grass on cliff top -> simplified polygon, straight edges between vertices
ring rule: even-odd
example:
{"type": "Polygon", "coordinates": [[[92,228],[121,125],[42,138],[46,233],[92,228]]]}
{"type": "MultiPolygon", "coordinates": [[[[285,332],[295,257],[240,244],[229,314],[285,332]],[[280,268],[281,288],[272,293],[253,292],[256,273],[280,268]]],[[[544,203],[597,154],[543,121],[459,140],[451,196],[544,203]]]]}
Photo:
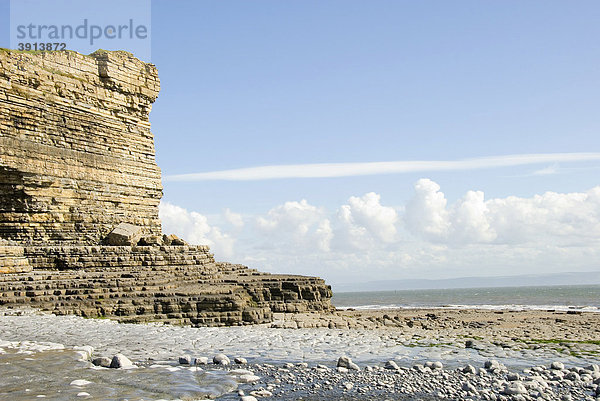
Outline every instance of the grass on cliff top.
{"type": "MultiPolygon", "coordinates": [[[[16,50],[12,49],[0,48],[0,53],[4,53],[9,54],[11,53],[28,54],[36,55],[46,53],[61,52],[65,52],[78,53],[71,50],[47,51],[37,51],[33,50],[29,51],[24,51],[16,50]]],[[[85,80],[70,73],[65,72],[54,68],[39,65],[36,61],[33,61],[33,64],[38,66],[42,69],[50,73],[63,76],[85,82],[85,80]]],[[[85,55],[83,56],[90,57],[85,55]]]]}
{"type": "Polygon", "coordinates": [[[130,52],[123,50],[113,50],[97,49],[97,50],[89,54],[88,56],[93,56],[100,55],[106,53],[112,53],[128,55],[128,56],[135,57],[132,52],[131,54],[130,52]]]}
{"type": "Polygon", "coordinates": [[[112,53],[125,54],[129,56],[134,57],[132,53],[123,50],[119,50],[111,51],[112,50],[99,49],[89,54],[83,54],[76,51],[67,49],[65,50],[20,50],[4,48],[0,48],[0,52],[5,53],[10,53],[29,54],[36,55],[46,53],[50,53],[67,52],[71,53],[80,54],[86,57],[92,57],[103,54],[108,53],[112,53]]]}
{"type": "Polygon", "coordinates": [[[83,82],[84,81],[83,79],[72,74],[52,68],[48,67],[41,67],[45,70],[53,74],[64,76],[69,78],[76,79],[83,82]]]}

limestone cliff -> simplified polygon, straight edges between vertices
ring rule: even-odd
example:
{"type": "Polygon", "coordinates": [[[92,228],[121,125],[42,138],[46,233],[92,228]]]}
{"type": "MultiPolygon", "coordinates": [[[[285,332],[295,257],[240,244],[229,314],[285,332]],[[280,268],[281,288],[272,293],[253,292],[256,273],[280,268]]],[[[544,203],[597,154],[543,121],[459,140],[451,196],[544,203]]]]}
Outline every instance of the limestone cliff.
{"type": "Polygon", "coordinates": [[[161,234],[157,207],[162,194],[160,171],[155,161],[154,145],[148,117],[159,90],[158,74],[155,66],[141,62],[126,52],[97,52],[87,57],[73,52],[49,52],[34,54],[0,51],[0,166],[2,177],[0,184],[0,228],[2,237],[23,243],[44,244],[62,242],[96,244],[121,222],[139,225],[148,233],[161,234]]]}
{"type": "Polygon", "coordinates": [[[273,312],[330,311],[331,290],[322,279],[298,276],[268,275],[242,266],[216,262],[206,246],[188,246],[184,241],[162,237],[158,208],[162,193],[160,170],[156,164],[153,136],[150,130],[149,113],[159,91],[159,80],[155,66],[141,62],[128,53],[99,51],[87,56],[72,52],[21,52],[0,49],[0,274],[0,305],[26,304],[60,313],[74,313],[90,317],[106,316],[128,321],[160,320],[169,322],[202,325],[245,324],[271,321],[273,312]],[[131,227],[140,231],[122,244],[110,240],[120,224],[126,232],[131,227]]]}

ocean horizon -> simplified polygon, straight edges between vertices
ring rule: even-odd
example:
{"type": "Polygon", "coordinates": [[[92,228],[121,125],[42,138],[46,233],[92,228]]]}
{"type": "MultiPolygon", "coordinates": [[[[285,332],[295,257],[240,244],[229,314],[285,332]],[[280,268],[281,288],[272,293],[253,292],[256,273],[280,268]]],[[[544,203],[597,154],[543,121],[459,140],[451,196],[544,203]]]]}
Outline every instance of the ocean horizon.
{"type": "Polygon", "coordinates": [[[432,289],[371,291],[355,292],[334,292],[332,300],[333,305],[339,309],[356,309],[360,310],[379,309],[445,308],[452,309],[526,310],[586,311],[591,312],[600,312],[600,285],[555,285],[549,286],[490,287],[470,288],[432,289]]]}

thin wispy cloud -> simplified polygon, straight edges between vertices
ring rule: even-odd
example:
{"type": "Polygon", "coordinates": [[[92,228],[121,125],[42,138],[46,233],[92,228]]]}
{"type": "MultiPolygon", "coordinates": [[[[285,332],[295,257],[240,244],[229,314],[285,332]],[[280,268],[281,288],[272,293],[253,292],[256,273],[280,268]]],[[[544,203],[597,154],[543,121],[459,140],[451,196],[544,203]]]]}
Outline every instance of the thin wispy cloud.
{"type": "Polygon", "coordinates": [[[600,160],[600,153],[584,152],[580,153],[557,153],[509,155],[453,160],[367,162],[347,163],[329,163],[307,164],[273,165],[195,173],[165,176],[166,181],[199,181],[216,180],[239,181],[303,178],[325,178],[410,173],[418,172],[470,170],[509,167],[539,164],[576,162],[600,160]]]}
{"type": "Polygon", "coordinates": [[[537,170],[532,173],[532,175],[542,176],[547,175],[554,175],[559,173],[560,168],[558,164],[554,164],[538,170],[537,170]]]}

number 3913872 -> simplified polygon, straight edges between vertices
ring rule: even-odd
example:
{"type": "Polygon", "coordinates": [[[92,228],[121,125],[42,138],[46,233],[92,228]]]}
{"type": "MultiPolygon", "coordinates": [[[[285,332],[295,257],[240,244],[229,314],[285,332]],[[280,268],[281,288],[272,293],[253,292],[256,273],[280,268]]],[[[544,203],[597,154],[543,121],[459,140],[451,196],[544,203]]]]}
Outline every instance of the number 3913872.
{"type": "Polygon", "coordinates": [[[32,51],[30,50],[39,51],[62,50],[66,50],[66,43],[52,42],[43,42],[39,43],[35,42],[33,43],[18,43],[18,50],[24,51],[32,51]]]}

